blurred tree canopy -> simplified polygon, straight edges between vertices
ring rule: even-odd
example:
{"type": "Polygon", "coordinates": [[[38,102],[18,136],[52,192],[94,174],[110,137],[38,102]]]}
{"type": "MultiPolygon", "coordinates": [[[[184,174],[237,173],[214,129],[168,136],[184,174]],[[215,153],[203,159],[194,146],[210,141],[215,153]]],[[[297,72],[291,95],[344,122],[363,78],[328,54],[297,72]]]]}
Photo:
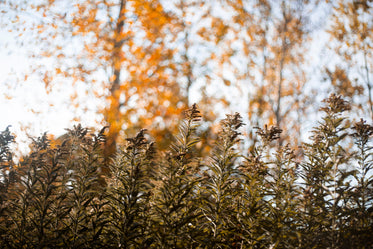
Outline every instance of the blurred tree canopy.
{"type": "MultiPolygon", "coordinates": [[[[279,143],[287,142],[290,136],[299,138],[300,144],[302,124],[317,109],[311,104],[320,96],[320,89],[333,90],[348,98],[359,108],[361,116],[372,117],[372,26],[373,20],[372,1],[340,0],[336,1],[264,0],[205,1],[199,0],[80,0],[76,1],[40,0],[6,0],[1,2],[2,27],[18,35],[13,47],[24,46],[35,63],[27,76],[35,77],[44,84],[47,93],[61,84],[73,90],[70,100],[73,106],[84,111],[88,104],[78,97],[83,94],[100,101],[96,111],[109,126],[107,154],[113,154],[122,130],[132,134],[141,127],[149,128],[161,148],[167,146],[171,133],[178,127],[177,118],[181,110],[190,104],[191,99],[198,101],[207,121],[213,121],[225,109],[239,105],[244,111],[244,117],[252,126],[275,125],[285,130],[279,143]],[[327,51],[311,47],[319,40],[325,40],[322,44],[327,51]]],[[[206,130],[205,139],[210,136],[206,130]]]]}

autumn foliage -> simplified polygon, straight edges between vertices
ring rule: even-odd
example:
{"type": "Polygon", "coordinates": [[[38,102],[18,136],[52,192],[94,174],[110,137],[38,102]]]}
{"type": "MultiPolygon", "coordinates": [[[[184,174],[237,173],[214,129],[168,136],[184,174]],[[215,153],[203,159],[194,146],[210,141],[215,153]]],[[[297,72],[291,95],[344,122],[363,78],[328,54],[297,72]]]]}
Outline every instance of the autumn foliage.
{"type": "MultiPolygon", "coordinates": [[[[8,48],[24,48],[35,62],[19,83],[31,78],[43,83],[47,93],[68,87],[70,96],[67,106],[80,110],[75,116],[78,121],[86,110],[95,110],[102,125],[109,125],[105,153],[108,157],[115,152],[116,145],[125,130],[131,137],[140,127],[147,127],[161,148],[166,148],[171,134],[177,131],[180,110],[190,105],[190,100],[196,96],[208,122],[212,121],[221,114],[220,110],[240,104],[249,125],[262,127],[266,124],[282,127],[288,125],[278,143],[285,144],[291,138],[300,137],[303,121],[318,109],[312,105],[318,97],[320,80],[324,80],[322,88],[341,94],[349,99],[362,116],[372,116],[372,5],[371,1],[355,1],[349,0],[327,1],[271,0],[249,1],[154,0],[60,1],[27,0],[1,1],[4,17],[2,24],[18,38],[8,48]],[[329,35],[325,39],[325,49],[315,56],[311,47],[323,31],[329,35]],[[329,58],[327,62],[317,64],[324,58],[329,58]]],[[[211,136],[207,130],[204,139],[209,140],[211,136]]],[[[251,133],[250,137],[255,138],[255,133],[251,133]]]]}
{"type": "Polygon", "coordinates": [[[203,116],[195,105],[187,110],[169,149],[161,152],[143,128],[133,138],[126,138],[110,161],[110,174],[104,175],[101,170],[105,165],[103,150],[106,143],[105,128],[95,134],[80,125],[68,130],[66,138],[60,145],[51,146],[46,134],[33,140],[31,152],[17,163],[13,161],[10,146],[14,139],[7,129],[0,134],[1,169],[0,238],[2,248],[265,248],[369,248],[373,247],[372,232],[372,153],[371,138],[373,127],[363,120],[351,123],[345,114],[350,110],[350,104],[340,96],[332,94],[324,103],[322,119],[314,129],[309,143],[303,143],[301,155],[296,155],[290,145],[280,145],[274,142],[281,137],[282,130],[276,127],[255,128],[259,142],[247,152],[239,148],[248,141],[241,133],[243,123],[240,114],[227,115],[220,123],[220,128],[211,155],[196,156],[196,147],[199,143],[199,125],[203,116]]]}

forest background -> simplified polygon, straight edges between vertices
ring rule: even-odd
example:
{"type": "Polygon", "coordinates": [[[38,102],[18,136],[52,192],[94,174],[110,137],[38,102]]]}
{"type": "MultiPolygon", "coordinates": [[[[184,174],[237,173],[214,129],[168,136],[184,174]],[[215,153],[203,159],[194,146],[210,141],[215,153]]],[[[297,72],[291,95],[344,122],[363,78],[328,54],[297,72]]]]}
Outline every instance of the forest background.
{"type": "Polygon", "coordinates": [[[332,92],[342,95],[356,107],[356,118],[363,117],[371,120],[373,116],[371,95],[373,64],[372,51],[373,5],[371,0],[361,1],[340,0],[330,1],[268,1],[264,0],[252,1],[151,0],[85,1],[40,1],[4,0],[0,2],[2,43],[1,60],[1,111],[6,114],[1,120],[1,127],[11,125],[19,143],[27,144],[28,135],[38,135],[45,131],[58,136],[63,135],[65,129],[80,121],[84,126],[97,127],[110,124],[109,139],[112,149],[118,140],[133,135],[141,128],[147,128],[159,146],[166,147],[171,133],[177,128],[179,114],[193,103],[197,102],[205,121],[206,140],[210,129],[215,132],[217,121],[225,113],[240,112],[246,125],[245,129],[250,139],[254,139],[253,127],[261,127],[265,124],[277,126],[284,130],[283,140],[287,141],[290,135],[296,145],[308,137],[319,108],[319,103],[332,92]]]}

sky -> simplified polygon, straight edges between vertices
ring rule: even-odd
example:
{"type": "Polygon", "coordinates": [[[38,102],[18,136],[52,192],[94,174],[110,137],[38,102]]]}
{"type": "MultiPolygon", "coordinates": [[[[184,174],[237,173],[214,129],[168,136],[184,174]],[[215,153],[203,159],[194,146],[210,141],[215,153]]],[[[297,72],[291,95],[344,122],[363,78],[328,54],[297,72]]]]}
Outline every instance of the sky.
{"type": "MultiPolygon", "coordinates": [[[[0,45],[3,49],[0,50],[0,114],[0,131],[4,130],[10,125],[10,129],[16,136],[16,141],[21,151],[24,152],[28,150],[29,136],[38,136],[46,132],[59,136],[63,134],[66,129],[79,122],[73,121],[74,115],[73,110],[66,107],[66,103],[70,95],[68,89],[60,89],[56,92],[46,93],[43,83],[31,78],[24,79],[23,72],[29,71],[31,61],[27,56],[25,48],[19,47],[9,49],[17,38],[14,34],[7,31],[6,27],[0,27],[0,45]]],[[[95,118],[86,118],[81,122],[86,126],[94,126],[96,121],[95,118]]]]}

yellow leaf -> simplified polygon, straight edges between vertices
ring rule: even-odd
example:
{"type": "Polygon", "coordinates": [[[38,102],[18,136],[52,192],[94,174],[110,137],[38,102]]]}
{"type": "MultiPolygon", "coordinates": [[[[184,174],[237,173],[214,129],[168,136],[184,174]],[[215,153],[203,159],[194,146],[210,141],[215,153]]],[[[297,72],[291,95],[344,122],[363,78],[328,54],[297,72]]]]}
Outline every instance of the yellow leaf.
{"type": "Polygon", "coordinates": [[[231,81],[226,79],[223,79],[224,83],[226,86],[230,86],[231,85],[231,81]]]}
{"type": "Polygon", "coordinates": [[[111,82],[115,81],[116,77],[116,75],[114,75],[110,76],[110,80],[109,78],[110,82],[111,82]]]}

